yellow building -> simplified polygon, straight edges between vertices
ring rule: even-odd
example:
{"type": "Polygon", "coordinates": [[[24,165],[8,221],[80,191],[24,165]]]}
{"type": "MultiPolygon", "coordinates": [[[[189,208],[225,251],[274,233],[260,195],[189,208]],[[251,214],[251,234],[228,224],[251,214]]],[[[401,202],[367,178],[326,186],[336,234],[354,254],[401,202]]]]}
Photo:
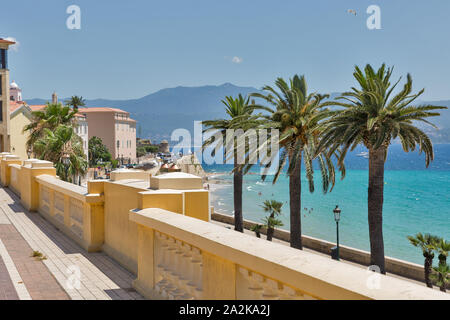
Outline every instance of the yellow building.
{"type": "Polygon", "coordinates": [[[10,132],[9,115],[10,111],[9,104],[10,99],[9,90],[9,81],[8,58],[7,60],[8,50],[9,46],[15,44],[15,42],[10,41],[0,38],[0,152],[10,152],[10,132]]]}
{"type": "Polygon", "coordinates": [[[23,132],[23,127],[31,123],[32,119],[32,112],[30,108],[26,103],[22,102],[16,102],[10,101],[10,141],[11,147],[10,152],[18,156],[22,159],[26,159],[29,158],[26,145],[26,142],[28,138],[28,134],[23,132]]]}

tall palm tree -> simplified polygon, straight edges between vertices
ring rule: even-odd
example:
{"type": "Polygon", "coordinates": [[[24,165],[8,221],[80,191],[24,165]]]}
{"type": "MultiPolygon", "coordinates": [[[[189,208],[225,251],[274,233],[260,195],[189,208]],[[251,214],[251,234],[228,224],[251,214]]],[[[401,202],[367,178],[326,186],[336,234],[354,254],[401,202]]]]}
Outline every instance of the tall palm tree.
{"type": "MultiPolygon", "coordinates": [[[[255,108],[266,110],[269,114],[264,116],[266,121],[263,127],[269,127],[279,130],[279,139],[280,155],[272,154],[272,157],[280,157],[273,180],[275,184],[285,165],[289,163],[287,172],[289,177],[290,215],[290,245],[295,248],[302,249],[301,226],[301,168],[302,158],[305,165],[307,178],[310,192],[314,192],[313,167],[312,163],[314,157],[318,157],[318,162],[322,176],[322,186],[324,194],[335,185],[335,173],[334,166],[328,153],[320,153],[316,155],[316,148],[322,128],[321,122],[329,116],[330,111],[323,108],[328,104],[322,101],[329,96],[312,93],[308,93],[307,84],[304,76],[295,75],[288,83],[280,77],[274,82],[278,91],[268,85],[261,88],[267,93],[255,93],[251,96],[263,99],[270,107],[255,104],[255,108]]],[[[341,170],[344,176],[344,165],[341,170]]],[[[263,180],[267,177],[263,175],[263,180]]]]}
{"type": "Polygon", "coordinates": [[[283,205],[283,203],[275,200],[265,200],[262,207],[265,212],[269,213],[269,216],[265,218],[265,224],[267,228],[267,239],[268,241],[272,241],[273,234],[274,232],[274,228],[283,225],[281,221],[275,217],[281,214],[281,209],[283,205]]]}
{"type": "Polygon", "coordinates": [[[41,159],[47,160],[53,162],[55,166],[57,174],[62,180],[70,182],[76,182],[74,177],[85,174],[88,168],[88,164],[83,151],[82,139],[76,134],[72,126],[60,125],[53,131],[46,128],[44,129],[45,133],[44,137],[36,141],[35,148],[41,159]],[[69,159],[68,163],[64,163],[65,156],[69,159]]]}
{"type": "Polygon", "coordinates": [[[27,125],[23,128],[23,132],[28,132],[27,147],[32,150],[38,157],[41,155],[37,154],[33,147],[36,141],[44,137],[45,129],[54,130],[60,125],[68,125],[73,123],[74,116],[76,112],[72,111],[69,106],[64,106],[60,103],[55,104],[47,103],[47,105],[44,109],[37,111],[32,112],[32,122],[27,125]]]}
{"type": "Polygon", "coordinates": [[[72,106],[74,111],[78,112],[78,108],[84,106],[85,106],[85,101],[82,96],[73,96],[68,100],[66,101],[66,105],[68,106],[72,106]]]}
{"type": "Polygon", "coordinates": [[[436,249],[436,245],[439,239],[438,237],[428,234],[417,233],[416,236],[409,236],[407,237],[411,244],[422,249],[422,252],[425,259],[424,262],[424,276],[427,287],[431,288],[433,287],[432,282],[430,279],[430,275],[432,270],[432,265],[434,257],[434,250],[436,249]]]}
{"type": "Polygon", "coordinates": [[[425,152],[425,161],[427,167],[434,157],[432,142],[425,132],[415,125],[416,120],[434,126],[426,118],[439,115],[435,110],[446,108],[430,105],[414,106],[410,104],[419,97],[424,91],[423,89],[416,94],[412,93],[412,77],[408,74],[404,88],[391,98],[393,92],[400,79],[392,86],[390,80],[393,69],[387,68],[384,63],[376,72],[370,65],[365,66],[364,73],[357,65],[353,74],[361,88],[352,88],[352,91],[343,93],[334,104],[345,108],[336,111],[329,121],[322,137],[319,149],[327,148],[331,151],[341,148],[339,163],[343,163],[346,153],[360,144],[364,145],[369,152],[368,216],[371,256],[371,264],[379,267],[382,273],[385,273],[384,247],[382,225],[384,174],[384,165],[387,155],[388,148],[394,139],[399,139],[405,152],[414,151],[418,145],[420,152],[425,152]]]}
{"type": "MultiPolygon", "coordinates": [[[[255,108],[250,106],[250,98],[245,98],[240,94],[235,98],[228,96],[222,102],[225,106],[225,110],[230,119],[220,119],[203,121],[202,124],[206,126],[205,131],[213,129],[219,131],[224,138],[228,129],[241,129],[245,130],[256,126],[257,122],[256,117],[252,116],[252,113],[255,108]]],[[[239,162],[237,154],[237,142],[233,141],[231,150],[225,150],[225,152],[232,155],[234,159],[233,180],[234,215],[235,219],[235,230],[243,233],[242,195],[243,177],[243,172],[242,170],[243,164],[239,162]]],[[[204,149],[216,142],[215,151],[224,146],[223,141],[216,141],[212,138],[208,138],[203,144],[202,148],[204,149]]]]}

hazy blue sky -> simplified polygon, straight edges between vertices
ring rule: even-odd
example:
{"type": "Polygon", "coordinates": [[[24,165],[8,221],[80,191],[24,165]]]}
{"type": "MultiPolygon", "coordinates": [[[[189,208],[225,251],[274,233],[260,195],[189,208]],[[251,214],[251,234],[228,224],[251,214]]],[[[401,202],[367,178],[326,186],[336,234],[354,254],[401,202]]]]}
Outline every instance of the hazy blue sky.
{"type": "Polygon", "coordinates": [[[305,74],[312,89],[321,92],[343,91],[353,85],[352,71],[354,65],[387,63],[396,67],[396,77],[411,72],[417,88],[426,87],[424,99],[450,99],[450,0],[413,1],[409,0],[326,0],[290,1],[180,0],[160,1],[138,0],[119,1],[103,0],[16,0],[2,2],[0,12],[0,37],[15,37],[21,43],[17,50],[10,53],[11,77],[23,88],[25,98],[48,98],[55,89],[60,96],[79,95],[88,98],[105,98],[118,99],[137,98],[166,87],[185,86],[216,85],[228,82],[238,85],[260,87],[265,84],[272,84],[277,76],[289,77],[296,73],[305,74]],[[66,25],[66,8],[73,3],[81,7],[81,30],[67,30],[66,25]],[[374,3],[381,7],[381,30],[370,30],[366,27],[367,7],[374,3]],[[347,9],[355,9],[358,15],[348,14],[347,9]]]}

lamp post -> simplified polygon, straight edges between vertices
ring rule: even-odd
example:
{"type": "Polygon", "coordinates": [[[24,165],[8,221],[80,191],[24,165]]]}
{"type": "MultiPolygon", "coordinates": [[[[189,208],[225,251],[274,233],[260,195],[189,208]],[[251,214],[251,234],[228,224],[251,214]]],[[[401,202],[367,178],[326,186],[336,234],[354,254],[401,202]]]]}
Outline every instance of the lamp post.
{"type": "Polygon", "coordinates": [[[64,153],[62,156],[62,161],[64,165],[65,169],[65,178],[67,182],[68,180],[68,170],[70,162],[70,155],[68,153],[64,153]]]}
{"type": "Polygon", "coordinates": [[[341,209],[340,210],[337,204],[335,208],[333,211],[334,217],[336,224],[337,243],[336,247],[332,248],[332,258],[336,260],[340,260],[339,251],[339,223],[340,219],[341,209]]]}

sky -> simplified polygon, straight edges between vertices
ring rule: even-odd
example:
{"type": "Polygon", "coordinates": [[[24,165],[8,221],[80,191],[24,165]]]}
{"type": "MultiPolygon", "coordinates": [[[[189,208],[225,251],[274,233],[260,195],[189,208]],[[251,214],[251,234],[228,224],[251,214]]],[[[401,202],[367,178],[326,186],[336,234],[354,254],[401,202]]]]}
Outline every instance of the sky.
{"type": "Polygon", "coordinates": [[[369,63],[377,67],[383,62],[395,67],[394,77],[406,76],[408,72],[412,74],[415,90],[426,88],[423,100],[450,100],[450,1],[446,0],[313,0],[281,0],[277,1],[255,0],[180,0],[163,1],[143,0],[113,1],[109,0],[15,0],[2,2],[0,12],[0,37],[14,37],[20,44],[11,50],[9,57],[11,76],[21,87],[25,98],[49,98],[54,90],[62,97],[80,95],[86,98],[125,99],[138,98],[164,88],[182,86],[218,85],[228,82],[241,86],[261,87],[273,83],[277,77],[289,78],[296,74],[305,74],[310,90],[325,93],[345,91],[356,84],[352,74],[354,66],[369,63]],[[65,11],[69,5],[78,5],[81,11],[81,30],[69,30],[65,24],[70,15],[65,11]],[[381,12],[381,29],[370,30],[365,23],[370,15],[365,12],[370,5],[379,5],[381,12]]]}

